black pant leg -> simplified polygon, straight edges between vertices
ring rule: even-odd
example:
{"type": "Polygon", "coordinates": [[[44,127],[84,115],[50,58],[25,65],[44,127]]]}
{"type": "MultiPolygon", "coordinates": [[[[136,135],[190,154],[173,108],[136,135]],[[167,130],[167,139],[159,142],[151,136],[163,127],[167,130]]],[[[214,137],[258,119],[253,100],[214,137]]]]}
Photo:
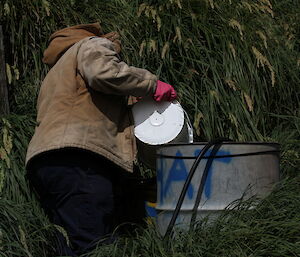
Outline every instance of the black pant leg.
{"type": "MultiPolygon", "coordinates": [[[[111,178],[100,173],[94,169],[70,166],[44,166],[35,171],[31,178],[33,185],[40,196],[41,205],[45,210],[51,221],[55,224],[62,226],[67,232],[75,255],[83,253],[92,248],[97,241],[107,235],[110,231],[111,233],[114,201],[111,178]]],[[[66,241],[60,235],[62,247],[59,254],[70,254],[69,249],[63,241],[66,241]]]]}

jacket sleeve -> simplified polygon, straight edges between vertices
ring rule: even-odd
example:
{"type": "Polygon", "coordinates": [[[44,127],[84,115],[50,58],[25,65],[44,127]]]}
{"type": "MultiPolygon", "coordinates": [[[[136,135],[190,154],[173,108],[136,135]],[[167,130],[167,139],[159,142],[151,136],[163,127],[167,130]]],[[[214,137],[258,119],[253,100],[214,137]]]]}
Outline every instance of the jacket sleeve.
{"type": "Polygon", "coordinates": [[[108,94],[142,96],[152,95],[154,93],[156,85],[157,77],[149,71],[131,66],[129,66],[124,62],[119,60],[117,54],[114,50],[112,42],[105,38],[94,37],[89,39],[81,45],[78,54],[78,67],[79,71],[89,86],[95,90],[108,94]]]}

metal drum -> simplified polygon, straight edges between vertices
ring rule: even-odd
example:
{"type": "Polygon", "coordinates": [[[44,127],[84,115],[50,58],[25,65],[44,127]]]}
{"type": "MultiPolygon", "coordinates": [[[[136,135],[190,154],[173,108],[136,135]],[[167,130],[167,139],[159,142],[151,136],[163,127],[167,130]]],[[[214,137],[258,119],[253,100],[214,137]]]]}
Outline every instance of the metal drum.
{"type": "MultiPolygon", "coordinates": [[[[253,196],[263,197],[271,191],[274,184],[279,181],[279,145],[275,143],[245,143],[227,142],[222,144],[215,155],[211,156],[211,149],[206,153],[198,165],[187,191],[175,224],[185,227],[190,223],[193,209],[202,175],[208,160],[213,158],[210,168],[209,168],[200,202],[197,211],[197,219],[208,215],[215,216],[234,201],[241,198],[246,199],[253,196]]],[[[206,143],[196,143],[192,144],[172,144],[161,147],[157,152],[157,202],[156,209],[158,213],[157,218],[157,223],[159,231],[164,234],[169,223],[177,203],[185,181],[196,158],[206,143]]]]}

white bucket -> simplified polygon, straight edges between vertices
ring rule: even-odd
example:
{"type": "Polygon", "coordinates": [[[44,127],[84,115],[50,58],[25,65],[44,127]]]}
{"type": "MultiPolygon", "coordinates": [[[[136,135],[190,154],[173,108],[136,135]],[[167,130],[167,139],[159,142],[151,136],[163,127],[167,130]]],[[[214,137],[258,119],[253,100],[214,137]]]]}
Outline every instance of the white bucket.
{"type": "Polygon", "coordinates": [[[161,102],[157,102],[150,98],[146,98],[134,104],[132,110],[134,121],[134,132],[137,139],[138,155],[140,160],[149,167],[155,169],[156,163],[156,151],[158,147],[168,143],[193,143],[193,130],[190,122],[188,116],[181,106],[178,101],[169,102],[165,101],[161,102]]]}

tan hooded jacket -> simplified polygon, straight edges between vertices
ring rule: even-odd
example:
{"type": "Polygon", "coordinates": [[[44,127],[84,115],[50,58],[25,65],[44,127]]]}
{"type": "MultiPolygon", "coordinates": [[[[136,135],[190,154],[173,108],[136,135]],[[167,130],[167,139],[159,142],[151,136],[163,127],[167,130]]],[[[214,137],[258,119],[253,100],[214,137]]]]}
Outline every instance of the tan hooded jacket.
{"type": "Polygon", "coordinates": [[[154,93],[157,77],[145,69],[134,68],[119,60],[113,44],[110,40],[99,36],[103,34],[99,24],[93,24],[79,25],[63,29],[54,33],[50,38],[50,44],[44,53],[43,61],[52,67],[42,83],[38,97],[37,110],[37,125],[27,151],[26,162],[27,165],[34,156],[47,151],[69,147],[73,147],[88,150],[107,158],[127,171],[132,171],[136,151],[130,107],[128,103],[128,96],[146,96],[154,93]]]}

